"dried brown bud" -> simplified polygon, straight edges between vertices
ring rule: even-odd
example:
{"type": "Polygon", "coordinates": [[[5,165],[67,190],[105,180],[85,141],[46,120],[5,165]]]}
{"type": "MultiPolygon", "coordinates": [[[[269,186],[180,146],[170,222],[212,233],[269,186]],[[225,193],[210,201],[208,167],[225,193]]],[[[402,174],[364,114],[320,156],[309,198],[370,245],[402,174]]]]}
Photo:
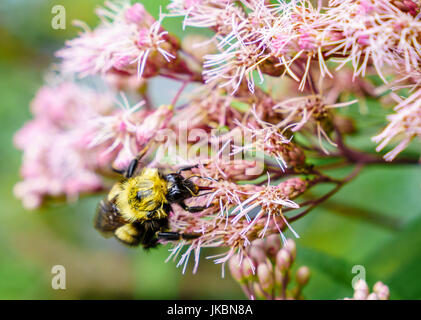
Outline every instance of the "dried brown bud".
{"type": "Polygon", "coordinates": [[[420,11],[421,4],[420,1],[416,0],[393,0],[390,2],[402,11],[411,14],[412,16],[416,16],[420,11]]]}
{"type": "Polygon", "coordinates": [[[292,178],[278,184],[278,188],[282,191],[280,192],[286,197],[290,199],[292,199],[305,192],[307,186],[307,182],[304,180],[300,178],[292,178]]]}
{"type": "Polygon", "coordinates": [[[283,144],[282,156],[289,167],[295,168],[304,166],[306,158],[304,153],[302,149],[295,145],[295,144],[291,142],[287,144],[283,144]]]}

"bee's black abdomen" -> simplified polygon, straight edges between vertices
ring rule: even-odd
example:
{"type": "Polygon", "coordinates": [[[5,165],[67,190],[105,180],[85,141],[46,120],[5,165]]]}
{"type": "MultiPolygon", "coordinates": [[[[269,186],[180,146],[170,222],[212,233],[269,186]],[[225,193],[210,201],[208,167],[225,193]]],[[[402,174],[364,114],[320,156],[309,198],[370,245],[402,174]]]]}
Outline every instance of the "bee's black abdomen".
{"type": "Polygon", "coordinates": [[[153,239],[152,239],[147,243],[142,245],[145,250],[149,250],[150,249],[155,248],[159,245],[158,240],[155,236],[153,239]]]}

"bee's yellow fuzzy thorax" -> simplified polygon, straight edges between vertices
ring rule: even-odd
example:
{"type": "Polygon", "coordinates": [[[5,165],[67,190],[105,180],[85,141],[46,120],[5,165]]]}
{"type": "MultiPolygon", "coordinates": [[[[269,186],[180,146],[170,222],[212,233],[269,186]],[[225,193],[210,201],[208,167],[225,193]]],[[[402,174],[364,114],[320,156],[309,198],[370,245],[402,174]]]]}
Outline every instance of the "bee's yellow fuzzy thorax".
{"type": "Polygon", "coordinates": [[[164,209],[164,206],[167,202],[166,196],[167,192],[167,182],[160,175],[157,169],[145,168],[140,175],[130,178],[120,183],[119,186],[120,191],[117,194],[116,203],[124,219],[128,221],[149,220],[148,214],[154,212],[154,219],[166,218],[167,214],[164,209]],[[141,194],[141,201],[137,197],[138,193],[141,194]]]}

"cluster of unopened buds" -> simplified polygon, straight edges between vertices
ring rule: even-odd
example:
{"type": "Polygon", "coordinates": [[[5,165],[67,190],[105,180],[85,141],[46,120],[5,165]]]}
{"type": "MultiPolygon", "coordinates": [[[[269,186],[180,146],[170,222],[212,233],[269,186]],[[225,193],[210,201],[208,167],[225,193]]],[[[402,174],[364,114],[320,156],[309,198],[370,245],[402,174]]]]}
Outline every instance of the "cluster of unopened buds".
{"type": "Polygon", "coordinates": [[[304,299],[302,290],[307,284],[310,278],[310,269],[306,266],[302,266],[293,272],[293,267],[296,257],[296,247],[295,243],[292,239],[288,239],[282,247],[279,235],[272,235],[264,239],[254,240],[243,256],[238,254],[233,256],[229,261],[229,265],[232,277],[238,282],[248,298],[253,299],[284,300],[292,300],[304,299]]]}
{"type": "Polygon", "coordinates": [[[388,300],[390,296],[389,287],[384,284],[380,281],[375,283],[373,287],[373,292],[370,293],[370,290],[367,284],[363,279],[359,279],[354,286],[354,294],[352,298],[345,298],[345,300],[388,300]]]}
{"type": "MultiPolygon", "coordinates": [[[[257,239],[253,241],[246,251],[242,254],[237,254],[231,257],[229,261],[229,266],[232,278],[239,284],[248,299],[279,300],[300,300],[304,299],[303,290],[308,283],[311,277],[311,272],[308,266],[295,267],[294,264],[296,260],[297,251],[295,242],[291,239],[288,239],[282,244],[278,235],[274,234],[262,239],[257,239]]],[[[344,298],[344,300],[388,300],[390,296],[389,287],[379,281],[374,284],[371,294],[367,283],[362,279],[358,279],[354,285],[354,294],[352,298],[344,298]]]]}
{"type": "Polygon", "coordinates": [[[33,119],[24,125],[15,136],[15,146],[23,151],[22,179],[13,191],[28,209],[35,209],[57,198],[74,201],[84,194],[105,194],[119,178],[114,171],[123,172],[144,149],[149,151],[142,160],[144,167],[170,172],[192,165],[191,176],[201,176],[200,185],[210,191],[202,196],[188,199],[186,204],[207,208],[193,214],[174,204],[168,216],[168,229],[174,232],[199,236],[174,242],[170,258],[179,258],[178,263],[185,271],[190,255],[194,256],[194,271],[197,271],[201,248],[225,248],[223,253],[212,257],[219,264],[242,260],[241,269],[232,269],[233,276],[255,297],[298,299],[310,273],[304,266],[295,273],[296,288],[286,288],[293,277],[290,269],[295,257],[295,245],[284,237],[286,231],[299,238],[300,230],[293,229],[293,224],[332,196],[359,174],[363,167],[373,164],[419,164],[418,156],[404,154],[408,146],[421,137],[421,93],[420,0],[368,0],[291,1],[245,0],[174,0],[154,18],[141,4],[125,0],[108,1],[96,11],[101,23],[93,30],[80,21],[76,23],[83,31],[56,53],[60,63],[54,69],[58,71],[37,94],[31,105],[33,119]],[[383,157],[374,150],[357,150],[347,144],[347,137],[359,132],[360,127],[353,115],[341,111],[356,107],[362,116],[374,111],[365,101],[380,97],[389,112],[373,141],[378,144],[377,152],[386,151],[383,157]],[[187,35],[181,40],[164,28],[163,21],[174,16],[183,17],[183,27],[206,28],[207,37],[187,35]],[[157,106],[150,81],[164,79],[175,82],[173,88],[159,88],[165,104],[157,106]],[[316,197],[310,189],[321,184],[332,186],[331,191],[316,197]],[[353,168],[347,176],[338,178],[333,170],[339,167],[353,168]],[[257,273],[243,273],[246,264],[257,273]],[[284,244],[280,249],[279,236],[284,244]]]}

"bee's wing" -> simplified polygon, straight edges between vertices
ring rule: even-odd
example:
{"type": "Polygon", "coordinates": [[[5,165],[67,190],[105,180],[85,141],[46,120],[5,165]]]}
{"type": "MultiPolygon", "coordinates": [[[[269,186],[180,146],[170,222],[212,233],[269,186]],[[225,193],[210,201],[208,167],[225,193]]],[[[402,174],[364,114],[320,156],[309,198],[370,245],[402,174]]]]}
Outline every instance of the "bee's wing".
{"type": "Polygon", "coordinates": [[[96,214],[94,221],[94,225],[95,229],[99,231],[104,237],[110,237],[114,235],[114,231],[126,223],[124,219],[121,216],[119,212],[114,203],[105,199],[100,202],[98,206],[96,214]]]}

